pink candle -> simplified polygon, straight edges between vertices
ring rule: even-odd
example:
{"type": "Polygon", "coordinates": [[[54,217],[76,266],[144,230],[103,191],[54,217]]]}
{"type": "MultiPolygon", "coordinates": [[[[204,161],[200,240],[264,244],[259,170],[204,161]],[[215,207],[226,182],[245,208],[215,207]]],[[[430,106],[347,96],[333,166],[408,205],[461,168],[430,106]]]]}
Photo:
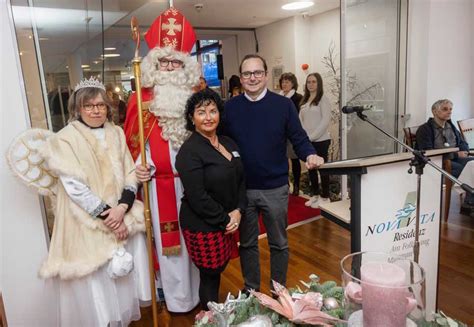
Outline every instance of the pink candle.
{"type": "Polygon", "coordinates": [[[362,265],[360,269],[361,276],[362,298],[363,317],[364,327],[373,327],[377,326],[394,327],[402,327],[406,326],[407,307],[407,289],[405,280],[406,276],[405,271],[400,267],[394,264],[386,262],[369,262],[362,265]]]}

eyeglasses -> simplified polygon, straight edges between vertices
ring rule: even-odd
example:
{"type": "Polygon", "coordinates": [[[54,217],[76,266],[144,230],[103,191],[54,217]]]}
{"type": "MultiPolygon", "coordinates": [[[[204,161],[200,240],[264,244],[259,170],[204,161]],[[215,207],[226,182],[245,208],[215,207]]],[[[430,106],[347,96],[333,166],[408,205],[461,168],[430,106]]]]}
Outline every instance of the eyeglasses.
{"type": "Polygon", "coordinates": [[[267,71],[261,70],[258,70],[254,71],[245,71],[240,74],[243,79],[250,79],[253,74],[255,78],[261,78],[265,76],[266,72],[267,71]]]}
{"type": "Polygon", "coordinates": [[[86,104],[82,105],[82,107],[86,112],[90,112],[93,111],[94,108],[96,108],[100,111],[106,111],[107,109],[107,105],[104,103],[100,103],[96,104],[86,104]]]}
{"type": "Polygon", "coordinates": [[[173,59],[174,60],[169,60],[164,58],[157,60],[159,61],[159,65],[164,68],[164,67],[168,67],[171,62],[172,67],[174,68],[178,68],[183,66],[183,62],[179,60],[173,59]]]}

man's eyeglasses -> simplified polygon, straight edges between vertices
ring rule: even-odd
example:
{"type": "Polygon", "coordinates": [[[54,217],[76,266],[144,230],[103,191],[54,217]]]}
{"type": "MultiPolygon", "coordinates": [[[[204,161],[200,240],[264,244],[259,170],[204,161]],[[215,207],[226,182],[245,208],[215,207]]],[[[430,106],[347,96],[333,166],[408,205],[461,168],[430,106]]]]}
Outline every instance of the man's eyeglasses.
{"type": "Polygon", "coordinates": [[[86,104],[82,105],[82,108],[87,112],[92,112],[94,108],[96,108],[100,111],[106,111],[107,109],[107,105],[104,103],[99,103],[97,104],[86,104]]]}
{"type": "Polygon", "coordinates": [[[265,76],[266,72],[267,71],[261,70],[257,70],[255,71],[245,71],[240,74],[243,79],[249,79],[253,74],[255,78],[261,78],[265,76]]]}
{"type": "Polygon", "coordinates": [[[162,59],[157,60],[159,61],[159,65],[164,68],[164,67],[168,67],[171,62],[172,67],[174,68],[178,68],[183,66],[183,62],[179,60],[173,59],[174,60],[170,60],[162,58],[162,59]]]}

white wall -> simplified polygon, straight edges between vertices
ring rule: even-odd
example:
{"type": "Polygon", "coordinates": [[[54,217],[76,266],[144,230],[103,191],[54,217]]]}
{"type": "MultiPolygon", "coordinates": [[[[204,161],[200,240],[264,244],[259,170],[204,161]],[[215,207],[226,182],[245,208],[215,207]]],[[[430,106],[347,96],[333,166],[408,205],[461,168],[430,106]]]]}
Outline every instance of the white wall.
{"type": "Polygon", "coordinates": [[[259,54],[266,60],[268,67],[268,79],[269,77],[268,86],[270,90],[275,90],[275,82],[277,86],[279,81],[273,81],[272,67],[283,66],[283,72],[295,72],[295,22],[293,18],[289,18],[269,24],[257,29],[257,34],[259,45],[259,54]]]}
{"type": "MultiPolygon", "coordinates": [[[[471,17],[470,21],[471,27],[471,95],[474,96],[474,64],[472,61],[474,58],[474,39],[473,41],[474,35],[474,4],[471,3],[471,17]]],[[[471,116],[474,109],[474,98],[472,98],[471,105],[471,116]]]]}
{"type": "Polygon", "coordinates": [[[430,54],[428,58],[429,65],[428,78],[429,88],[428,86],[427,98],[430,104],[436,100],[442,98],[450,98],[454,103],[453,119],[456,120],[471,117],[472,111],[472,89],[473,77],[471,73],[473,64],[472,49],[471,45],[473,36],[471,26],[472,17],[471,12],[472,0],[461,0],[441,1],[433,1],[431,11],[429,44],[430,54]]]}
{"type": "Polygon", "coordinates": [[[222,49],[224,72],[225,76],[226,90],[228,86],[228,82],[229,78],[233,75],[239,75],[239,67],[241,59],[247,54],[251,53],[255,53],[255,40],[254,33],[250,31],[236,31],[235,34],[224,38],[222,38],[222,49]]]}
{"type": "Polygon", "coordinates": [[[417,125],[423,123],[431,114],[430,105],[439,98],[450,98],[454,102],[453,121],[474,116],[474,66],[473,62],[474,50],[474,22],[474,2],[470,0],[433,0],[429,1],[410,1],[409,14],[409,23],[407,89],[407,112],[412,116],[406,125],[417,125]]]}
{"type": "Polygon", "coordinates": [[[307,73],[311,72],[314,66],[311,64],[312,56],[313,51],[322,47],[317,43],[311,43],[311,36],[313,35],[314,31],[311,26],[309,17],[296,16],[293,18],[294,22],[294,30],[293,35],[295,47],[295,70],[292,71],[297,78],[299,86],[297,91],[302,94],[304,93],[304,85],[307,73]],[[301,69],[302,64],[308,64],[311,66],[305,71],[301,69]]]}
{"type": "MultiPolygon", "coordinates": [[[[327,12],[309,17],[298,15],[261,27],[256,30],[259,46],[258,54],[266,59],[269,70],[269,88],[273,90],[272,81],[272,67],[282,65],[284,72],[292,72],[296,75],[300,85],[299,92],[303,92],[303,86],[307,73],[314,72],[321,72],[324,76],[324,68],[321,63],[322,59],[327,53],[329,45],[333,40],[338,54],[340,36],[339,17],[339,10],[335,9],[327,12]],[[300,68],[303,63],[309,64],[310,68],[305,72],[300,68]]],[[[227,78],[234,74],[238,74],[238,65],[245,54],[255,53],[255,40],[252,32],[236,32],[236,36],[223,39],[224,70],[227,78]]]]}
{"type": "MultiPolygon", "coordinates": [[[[9,326],[57,326],[56,311],[57,300],[53,295],[54,288],[50,282],[45,282],[37,277],[37,272],[42,259],[47,255],[46,240],[38,195],[22,185],[12,176],[2,155],[0,162],[0,197],[1,201],[0,236],[1,271],[0,286],[3,296],[9,326]]],[[[1,153],[4,154],[12,138],[28,127],[25,99],[22,89],[23,84],[18,63],[18,53],[11,24],[10,11],[5,0],[0,0],[0,42],[2,46],[0,72],[1,83],[0,106],[2,126],[1,131],[1,153]]]]}
{"type": "MultiPolygon", "coordinates": [[[[474,64],[472,61],[474,58],[474,39],[473,41],[474,35],[474,5],[472,2],[471,4],[471,17],[470,21],[471,27],[471,95],[474,96],[474,64]]],[[[472,98],[471,105],[471,115],[473,114],[472,112],[474,109],[474,98],[472,98]]]]}
{"type": "MultiPolygon", "coordinates": [[[[328,55],[328,49],[331,42],[334,42],[336,52],[340,55],[340,17],[339,8],[324,13],[312,16],[310,22],[310,43],[311,66],[309,70],[311,72],[324,72],[325,68],[321,62],[324,56],[328,55]]],[[[337,63],[339,67],[339,61],[337,63]]]]}
{"type": "Polygon", "coordinates": [[[226,79],[227,84],[230,76],[234,75],[238,75],[238,64],[240,59],[239,57],[237,43],[237,34],[229,37],[222,40],[222,48],[223,62],[224,72],[226,79]]]}

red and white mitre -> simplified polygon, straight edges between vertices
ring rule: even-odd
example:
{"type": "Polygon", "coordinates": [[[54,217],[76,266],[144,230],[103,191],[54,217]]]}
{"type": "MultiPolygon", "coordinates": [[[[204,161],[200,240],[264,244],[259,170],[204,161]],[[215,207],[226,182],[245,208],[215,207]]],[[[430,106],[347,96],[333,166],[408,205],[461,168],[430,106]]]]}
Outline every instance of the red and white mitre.
{"type": "Polygon", "coordinates": [[[158,16],[145,34],[145,39],[150,50],[156,47],[170,47],[177,51],[182,52],[189,53],[192,49],[196,41],[196,38],[194,30],[192,26],[186,18],[175,7],[171,7],[158,16]]]}

